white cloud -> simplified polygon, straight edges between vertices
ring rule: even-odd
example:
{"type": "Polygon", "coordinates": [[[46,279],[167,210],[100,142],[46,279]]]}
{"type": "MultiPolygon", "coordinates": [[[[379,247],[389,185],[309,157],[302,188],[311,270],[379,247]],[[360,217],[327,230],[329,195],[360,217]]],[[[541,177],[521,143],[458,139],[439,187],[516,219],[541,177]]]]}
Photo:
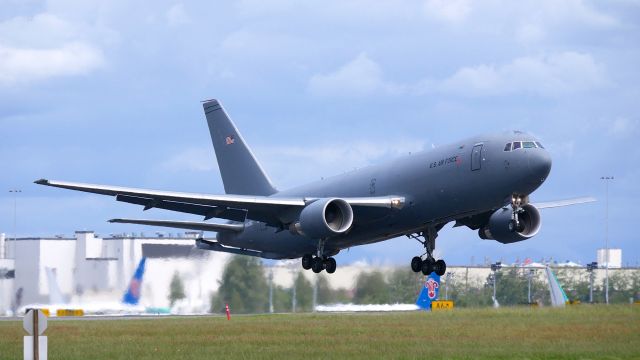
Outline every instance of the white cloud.
{"type": "Polygon", "coordinates": [[[381,68],[376,62],[372,60],[364,53],[360,53],[357,57],[337,70],[327,74],[317,74],[312,76],[308,85],[308,90],[313,94],[323,96],[349,96],[356,97],[370,95],[375,93],[390,94],[396,94],[403,91],[402,87],[384,80],[381,68]]]}
{"type": "Polygon", "coordinates": [[[461,23],[469,16],[472,10],[471,2],[468,0],[427,0],[424,4],[424,11],[427,16],[446,22],[453,23],[461,23]]]}
{"type": "Polygon", "coordinates": [[[55,14],[44,12],[30,17],[16,16],[0,23],[0,86],[8,86],[31,83],[57,77],[84,75],[101,67],[106,63],[101,49],[92,43],[89,38],[92,32],[89,27],[81,24],[74,24],[55,14]]]}
{"type": "Polygon", "coordinates": [[[166,16],[168,23],[172,26],[176,26],[190,23],[190,18],[185,9],[183,3],[179,3],[174,5],[167,11],[166,16]]]}
{"type": "Polygon", "coordinates": [[[635,133],[639,126],[640,126],[640,122],[637,120],[621,117],[617,118],[610,124],[609,133],[616,136],[629,136],[634,133],[635,133]]]}
{"type": "Polygon", "coordinates": [[[38,49],[20,48],[0,46],[0,85],[10,86],[16,84],[27,83],[54,77],[80,75],[86,74],[102,66],[104,62],[102,53],[99,49],[83,43],[75,42],[49,49],[38,49]]]}
{"type": "Polygon", "coordinates": [[[482,65],[462,68],[441,83],[440,90],[450,93],[473,96],[502,95],[516,93],[529,93],[546,96],[553,96],[589,90],[603,86],[607,83],[604,67],[598,63],[588,54],[573,52],[564,52],[550,55],[531,57],[520,57],[507,64],[501,65],[482,65]]]}

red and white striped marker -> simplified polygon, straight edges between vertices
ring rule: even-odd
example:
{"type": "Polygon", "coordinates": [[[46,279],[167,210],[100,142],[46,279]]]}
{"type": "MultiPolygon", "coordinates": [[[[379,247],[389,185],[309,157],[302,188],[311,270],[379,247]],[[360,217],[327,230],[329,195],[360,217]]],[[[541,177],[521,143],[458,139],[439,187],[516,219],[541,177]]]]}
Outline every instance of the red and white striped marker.
{"type": "Polygon", "coordinates": [[[229,306],[227,303],[225,307],[227,318],[227,320],[230,320],[230,311],[229,306]]]}

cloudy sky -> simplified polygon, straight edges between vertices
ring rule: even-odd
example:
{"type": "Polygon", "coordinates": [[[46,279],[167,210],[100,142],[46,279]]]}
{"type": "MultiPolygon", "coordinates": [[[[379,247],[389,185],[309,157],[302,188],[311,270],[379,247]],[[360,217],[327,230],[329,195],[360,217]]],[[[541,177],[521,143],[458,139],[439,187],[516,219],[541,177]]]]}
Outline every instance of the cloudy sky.
{"type": "MultiPolygon", "coordinates": [[[[439,253],[451,264],[500,260],[553,258],[557,260],[592,261],[605,239],[605,185],[600,176],[615,175],[610,185],[610,245],[623,248],[623,262],[635,265],[640,261],[640,239],[636,230],[640,172],[640,46],[640,0],[616,0],[604,2],[572,0],[500,1],[435,0],[419,1],[341,1],[304,2],[284,0],[208,1],[157,1],[145,4],[130,1],[0,0],[0,226],[0,231],[13,235],[14,199],[9,189],[17,188],[17,236],[66,234],[89,228],[101,234],[144,231],[152,234],[156,229],[105,222],[112,217],[150,217],[162,219],[195,219],[187,216],[117,203],[111,198],[37,186],[32,180],[45,178],[183,191],[223,193],[200,101],[214,97],[222,100],[273,181],[280,189],[482,133],[515,129],[530,131],[542,139],[555,160],[549,180],[531,198],[541,201],[588,195],[598,197],[599,203],[544,211],[542,232],[532,240],[510,245],[480,240],[472,230],[444,228],[438,240],[439,253]]],[[[401,238],[341,253],[338,263],[364,259],[376,263],[405,263],[422,249],[416,242],[401,238]]]]}

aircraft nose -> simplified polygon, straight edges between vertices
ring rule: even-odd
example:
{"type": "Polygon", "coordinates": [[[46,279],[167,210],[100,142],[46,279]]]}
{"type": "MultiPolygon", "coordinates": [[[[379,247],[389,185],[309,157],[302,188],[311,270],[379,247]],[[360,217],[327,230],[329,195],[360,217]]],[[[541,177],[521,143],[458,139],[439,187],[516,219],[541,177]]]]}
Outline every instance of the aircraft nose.
{"type": "Polygon", "coordinates": [[[551,157],[546,150],[538,149],[538,151],[534,151],[529,154],[529,167],[531,175],[541,182],[544,182],[549,174],[551,169],[552,163],[551,157]]]}

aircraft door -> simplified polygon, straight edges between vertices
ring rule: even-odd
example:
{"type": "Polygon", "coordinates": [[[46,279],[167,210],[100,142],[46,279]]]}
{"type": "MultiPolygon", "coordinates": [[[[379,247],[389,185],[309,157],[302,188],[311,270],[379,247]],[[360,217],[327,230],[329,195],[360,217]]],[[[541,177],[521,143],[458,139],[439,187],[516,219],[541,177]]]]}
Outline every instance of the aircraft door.
{"type": "Polygon", "coordinates": [[[472,171],[479,170],[481,169],[482,155],[482,151],[483,145],[479,144],[474,146],[472,150],[471,169],[472,171]]]}

